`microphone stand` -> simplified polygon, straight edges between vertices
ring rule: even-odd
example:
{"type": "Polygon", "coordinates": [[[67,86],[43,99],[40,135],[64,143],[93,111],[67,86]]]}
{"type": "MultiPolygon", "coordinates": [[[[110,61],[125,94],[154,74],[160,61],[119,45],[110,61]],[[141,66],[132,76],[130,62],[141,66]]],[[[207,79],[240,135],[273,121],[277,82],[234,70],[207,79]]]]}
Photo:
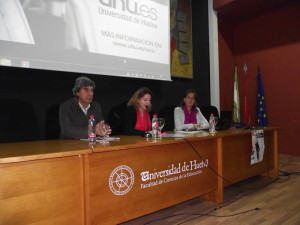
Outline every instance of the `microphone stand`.
{"type": "MultiPolygon", "coordinates": [[[[240,122],[236,123],[231,123],[232,128],[233,127],[240,128],[246,125],[244,124],[246,123],[240,122]]],[[[249,125],[250,126],[245,127],[245,129],[251,129],[249,130],[254,129],[254,126],[251,125],[251,121],[249,125]]],[[[232,107],[238,110],[239,111],[241,110],[233,105],[232,106],[232,107]]]]}
{"type": "MultiPolygon", "coordinates": [[[[231,124],[232,127],[240,128],[246,125],[242,122],[234,122],[232,123],[231,124]]],[[[233,108],[238,110],[240,113],[240,109],[237,107],[233,105],[232,106],[233,108]]]]}
{"type": "Polygon", "coordinates": [[[142,134],[143,137],[148,138],[152,137],[152,135],[153,134],[149,133],[149,126],[148,121],[149,115],[148,110],[148,106],[146,106],[147,118],[147,131],[142,134]]]}

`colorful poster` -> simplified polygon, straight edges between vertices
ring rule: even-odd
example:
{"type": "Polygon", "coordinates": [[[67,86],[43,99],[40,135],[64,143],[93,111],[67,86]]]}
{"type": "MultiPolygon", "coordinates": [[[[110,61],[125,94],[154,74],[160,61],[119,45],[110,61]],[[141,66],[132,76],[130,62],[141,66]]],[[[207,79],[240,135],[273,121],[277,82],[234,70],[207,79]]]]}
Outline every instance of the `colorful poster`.
{"type": "Polygon", "coordinates": [[[171,75],[177,77],[189,78],[193,78],[193,72],[192,49],[192,45],[191,12],[191,0],[170,0],[170,20],[171,26],[170,24],[171,29],[170,33],[171,65],[171,75]]]}

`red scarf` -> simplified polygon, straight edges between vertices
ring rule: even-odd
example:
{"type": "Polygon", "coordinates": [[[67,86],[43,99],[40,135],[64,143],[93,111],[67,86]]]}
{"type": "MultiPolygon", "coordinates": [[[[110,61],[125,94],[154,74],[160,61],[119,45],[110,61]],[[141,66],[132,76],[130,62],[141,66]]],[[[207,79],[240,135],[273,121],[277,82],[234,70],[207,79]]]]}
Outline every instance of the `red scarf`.
{"type": "Polygon", "coordinates": [[[147,121],[148,123],[148,131],[151,127],[150,117],[149,115],[147,111],[148,110],[144,110],[143,117],[142,119],[141,113],[138,109],[136,112],[137,112],[137,121],[135,127],[136,130],[147,131],[147,121]]]}
{"type": "Polygon", "coordinates": [[[185,118],[184,124],[191,124],[189,123],[197,124],[196,111],[196,109],[193,109],[193,107],[191,112],[190,114],[186,106],[183,107],[185,118]]]}

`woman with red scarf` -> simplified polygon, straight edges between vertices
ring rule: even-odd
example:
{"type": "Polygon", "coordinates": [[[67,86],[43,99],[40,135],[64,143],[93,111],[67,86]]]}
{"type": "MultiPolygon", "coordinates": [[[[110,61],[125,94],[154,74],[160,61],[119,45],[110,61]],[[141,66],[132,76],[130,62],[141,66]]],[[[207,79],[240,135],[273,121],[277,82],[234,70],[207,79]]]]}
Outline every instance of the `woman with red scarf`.
{"type": "Polygon", "coordinates": [[[189,89],[191,90],[186,91],[183,101],[181,105],[181,106],[175,108],[174,113],[174,115],[175,131],[179,131],[189,129],[207,129],[209,128],[209,124],[208,122],[202,114],[200,110],[197,106],[197,95],[195,90],[189,89]]]}
{"type": "Polygon", "coordinates": [[[133,95],[127,104],[127,108],[125,114],[123,125],[123,128],[124,134],[133,135],[143,135],[146,131],[151,131],[151,122],[153,114],[151,111],[151,103],[152,91],[149,89],[145,87],[138,89],[133,95]]]}

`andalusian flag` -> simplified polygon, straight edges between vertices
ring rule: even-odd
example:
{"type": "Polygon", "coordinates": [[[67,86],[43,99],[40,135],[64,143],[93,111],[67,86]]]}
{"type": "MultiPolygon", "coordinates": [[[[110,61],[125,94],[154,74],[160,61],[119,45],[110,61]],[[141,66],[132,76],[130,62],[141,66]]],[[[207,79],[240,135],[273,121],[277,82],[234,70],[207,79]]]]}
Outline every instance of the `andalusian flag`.
{"type": "Polygon", "coordinates": [[[248,65],[244,64],[245,77],[244,82],[245,80],[245,105],[244,118],[244,122],[246,126],[249,126],[250,124],[250,117],[249,100],[248,84],[247,71],[247,66],[248,65]]]}
{"type": "Polygon", "coordinates": [[[235,64],[234,79],[234,97],[233,114],[233,121],[236,123],[240,123],[240,112],[239,95],[238,81],[237,72],[237,64],[235,64]]]}
{"type": "Polygon", "coordinates": [[[267,127],[267,116],[266,112],[265,101],[263,87],[261,75],[260,70],[260,68],[258,68],[258,86],[257,103],[256,110],[257,112],[258,126],[265,127],[267,127]]]}

